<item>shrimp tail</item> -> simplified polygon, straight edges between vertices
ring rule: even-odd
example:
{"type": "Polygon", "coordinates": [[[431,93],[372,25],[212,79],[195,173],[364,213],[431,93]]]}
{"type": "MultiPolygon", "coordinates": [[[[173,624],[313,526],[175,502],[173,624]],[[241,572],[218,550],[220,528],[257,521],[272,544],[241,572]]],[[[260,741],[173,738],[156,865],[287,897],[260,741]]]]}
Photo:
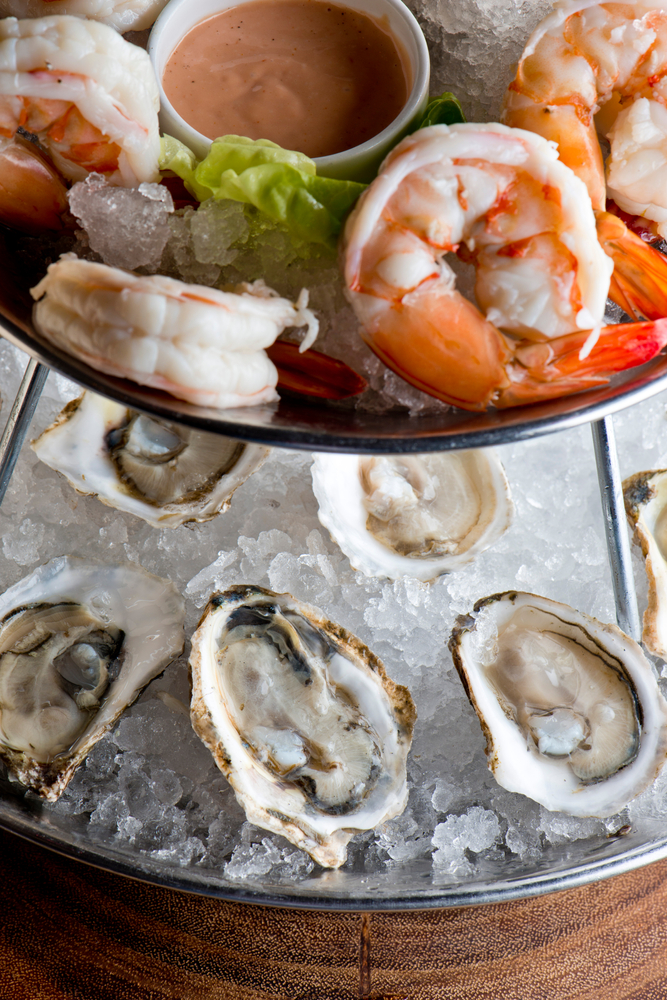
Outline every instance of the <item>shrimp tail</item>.
{"type": "Polygon", "coordinates": [[[343,362],[316,351],[311,350],[301,353],[298,345],[287,341],[277,341],[266,349],[267,354],[278,370],[278,388],[282,391],[324,399],[343,399],[362,393],[367,386],[367,381],[343,362]]]}
{"type": "Polygon", "coordinates": [[[0,137],[0,222],[6,225],[31,234],[36,234],[46,230],[58,231],[65,228],[68,210],[67,189],[61,177],[32,143],[18,137],[8,140],[0,137]]]}
{"type": "Polygon", "coordinates": [[[577,332],[548,342],[520,344],[516,349],[513,360],[507,367],[510,383],[509,387],[502,389],[494,403],[499,409],[572,394],[608,383],[610,375],[641,365],[653,359],[667,344],[667,319],[662,318],[657,320],[607,326],[602,329],[600,336],[587,358],[581,360],[580,351],[588,336],[587,332],[577,332]]]}
{"type": "Polygon", "coordinates": [[[489,406],[497,389],[508,384],[504,366],[512,358],[512,349],[498,329],[484,318],[476,306],[451,291],[443,281],[427,280],[382,314],[372,331],[362,329],[362,335],[375,354],[390,368],[415,387],[449,404],[469,410],[483,411],[489,406]]]}
{"type": "Polygon", "coordinates": [[[598,238],[602,247],[614,262],[614,270],[610,284],[609,297],[629,315],[637,319],[657,320],[667,316],[667,258],[630,230],[620,218],[607,212],[599,212],[596,216],[598,238]]]}

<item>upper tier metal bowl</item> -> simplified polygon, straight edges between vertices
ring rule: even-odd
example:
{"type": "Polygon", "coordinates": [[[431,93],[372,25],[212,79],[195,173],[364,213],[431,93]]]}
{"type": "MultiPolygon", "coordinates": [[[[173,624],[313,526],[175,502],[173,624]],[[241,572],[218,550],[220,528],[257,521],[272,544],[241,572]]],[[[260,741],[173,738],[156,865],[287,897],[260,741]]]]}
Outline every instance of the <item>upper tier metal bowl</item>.
{"type": "Polygon", "coordinates": [[[410,416],[404,408],[381,414],[358,411],[352,401],[332,403],[285,395],[279,404],[224,410],[198,407],[163,393],[103,374],[50,344],[32,325],[32,305],[29,289],[44,273],[26,273],[25,261],[17,259],[14,234],[0,226],[0,329],[4,337],[41,362],[87,388],[158,417],[247,441],[298,449],[368,453],[436,451],[487,446],[535,437],[598,419],[646,399],[667,386],[667,355],[662,355],[646,365],[615,377],[609,386],[529,406],[474,414],[454,408],[447,413],[410,416]]]}

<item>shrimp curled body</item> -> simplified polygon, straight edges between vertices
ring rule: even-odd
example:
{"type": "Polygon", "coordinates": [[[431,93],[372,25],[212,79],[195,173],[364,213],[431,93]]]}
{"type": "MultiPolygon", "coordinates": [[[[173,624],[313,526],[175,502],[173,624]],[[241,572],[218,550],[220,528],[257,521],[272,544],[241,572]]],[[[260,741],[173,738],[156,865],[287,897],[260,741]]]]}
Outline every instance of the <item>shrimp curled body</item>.
{"type": "Polygon", "coordinates": [[[377,355],[407,381],[442,400],[472,410],[515,405],[570,393],[605,383],[607,373],[641,364],[667,343],[667,323],[628,324],[625,328],[601,328],[613,264],[598,242],[593,211],[583,182],[559,161],[555,145],[531,133],[498,124],[425,127],[402,141],[388,156],[379,175],[359,201],[346,226],[343,250],[347,293],[363,328],[362,336],[377,355]],[[485,315],[455,289],[453,272],[443,257],[450,250],[476,266],[476,297],[485,315]]]}
{"type": "Polygon", "coordinates": [[[655,221],[662,236],[667,236],[667,186],[664,181],[667,158],[667,6],[663,0],[614,0],[600,4],[597,0],[558,0],[552,13],[540,24],[527,43],[514,80],[506,95],[502,119],[507,125],[529,129],[558,142],[561,157],[586,183],[595,210],[604,210],[606,193],[625,211],[655,221]],[[612,150],[605,172],[597,132],[607,136],[612,150]]]}
{"type": "Polygon", "coordinates": [[[114,183],[129,186],[158,179],[159,137],[158,122],[159,92],[154,72],[146,51],[124,40],[114,29],[97,22],[64,15],[25,20],[10,17],[0,21],[0,135],[11,140],[19,128],[36,135],[57,169],[68,181],[82,180],[91,170],[103,174],[114,183]]]}
{"type": "Polygon", "coordinates": [[[317,320],[307,307],[307,293],[303,293],[296,305],[278,296],[259,281],[239,294],[185,283],[159,275],[140,277],[105,265],[83,261],[69,253],[50,266],[46,276],[30,292],[37,301],[34,310],[34,325],[49,341],[101,371],[161,390],[197,405],[221,408],[255,405],[276,400],[277,370],[264,352],[286,327],[308,325],[309,331],[301,349],[310,345],[317,334],[317,320]]]}

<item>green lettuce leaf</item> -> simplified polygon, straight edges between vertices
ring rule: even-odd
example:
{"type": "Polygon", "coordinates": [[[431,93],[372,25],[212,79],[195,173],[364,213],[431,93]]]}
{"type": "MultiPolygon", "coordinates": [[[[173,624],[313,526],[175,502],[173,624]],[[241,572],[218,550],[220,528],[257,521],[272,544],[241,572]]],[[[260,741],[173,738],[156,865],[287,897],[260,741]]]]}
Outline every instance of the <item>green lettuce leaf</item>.
{"type": "Polygon", "coordinates": [[[190,192],[201,202],[209,198],[234,200],[253,206],[278,224],[286,226],[296,236],[303,240],[333,246],[347,213],[366,186],[356,182],[317,177],[315,163],[302,153],[286,150],[267,140],[251,140],[245,137],[225,136],[214,141],[207,156],[200,162],[184,144],[170,136],[164,136],[159,168],[172,171],[182,178],[190,192]]]}
{"type": "Polygon", "coordinates": [[[429,103],[419,127],[422,128],[437,124],[443,124],[450,125],[467,122],[461,104],[452,92],[446,92],[429,103]]]}

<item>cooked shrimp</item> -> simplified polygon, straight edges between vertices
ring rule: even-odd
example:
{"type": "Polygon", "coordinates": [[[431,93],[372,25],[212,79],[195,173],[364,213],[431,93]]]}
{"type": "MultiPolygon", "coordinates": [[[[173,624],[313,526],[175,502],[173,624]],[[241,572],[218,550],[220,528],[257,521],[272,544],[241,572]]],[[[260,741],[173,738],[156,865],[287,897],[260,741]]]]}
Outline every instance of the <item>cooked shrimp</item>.
{"type": "Polygon", "coordinates": [[[443,400],[468,409],[482,410],[492,403],[501,407],[564,395],[607,382],[606,374],[638,365],[656,354],[667,342],[667,321],[605,328],[598,341],[613,264],[598,244],[593,211],[584,184],[559,159],[554,145],[529,132],[498,125],[461,125],[424,128],[401,142],[386,159],[380,174],[363,195],[347,223],[344,239],[345,279],[351,303],[363,325],[363,338],[385,363],[413,385],[443,400]],[[454,289],[454,273],[443,258],[449,250],[476,265],[476,296],[486,316],[454,289]]]}
{"type": "Polygon", "coordinates": [[[159,103],[157,82],[147,52],[121,38],[113,29],[97,22],[66,16],[56,16],[30,20],[7,19],[0,21],[0,135],[11,139],[20,127],[36,135],[58,170],[67,180],[82,180],[91,170],[102,174],[115,183],[131,186],[158,178],[159,135],[157,114],[159,103]]]}
{"type": "Polygon", "coordinates": [[[614,0],[602,4],[594,0],[558,0],[553,11],[538,27],[529,40],[518,66],[517,74],[506,95],[502,121],[511,126],[529,129],[558,143],[561,159],[585,181],[595,210],[604,210],[607,192],[625,212],[654,220],[663,236],[667,236],[667,8],[666,0],[614,0]],[[612,152],[607,164],[607,185],[597,132],[608,136],[612,152]]]}
{"type": "Polygon", "coordinates": [[[506,95],[502,120],[508,125],[528,129],[557,142],[561,159],[584,180],[598,216],[599,240],[616,265],[609,296],[631,315],[655,319],[667,315],[667,263],[660,253],[642,246],[640,240],[616,219],[604,213],[607,194],[623,211],[654,221],[660,234],[667,235],[667,5],[664,0],[614,0],[602,4],[594,0],[557,0],[554,12],[539,25],[527,44],[515,78],[506,95]],[[598,137],[598,131],[606,135],[611,145],[606,178],[598,137]]]}
{"type": "Polygon", "coordinates": [[[83,261],[68,253],[49,267],[46,277],[30,292],[37,301],[34,310],[35,326],[49,341],[101,371],[161,390],[198,405],[219,408],[255,405],[276,400],[277,370],[264,351],[286,327],[306,325],[309,329],[301,349],[309,347],[317,334],[317,320],[307,306],[307,294],[303,291],[296,306],[258,282],[238,294],[185,283],[162,276],[140,277],[105,265],[83,261]]]}
{"type": "Polygon", "coordinates": [[[44,230],[59,230],[63,228],[63,220],[68,210],[67,189],[58,174],[34,145],[18,137],[8,140],[0,137],[0,218],[6,225],[15,226],[27,232],[38,233],[44,230]]]}
{"type": "Polygon", "coordinates": [[[108,25],[120,32],[141,30],[150,27],[168,0],[0,0],[0,17],[13,16],[20,18],[33,18],[63,14],[95,20],[108,25]]]}

